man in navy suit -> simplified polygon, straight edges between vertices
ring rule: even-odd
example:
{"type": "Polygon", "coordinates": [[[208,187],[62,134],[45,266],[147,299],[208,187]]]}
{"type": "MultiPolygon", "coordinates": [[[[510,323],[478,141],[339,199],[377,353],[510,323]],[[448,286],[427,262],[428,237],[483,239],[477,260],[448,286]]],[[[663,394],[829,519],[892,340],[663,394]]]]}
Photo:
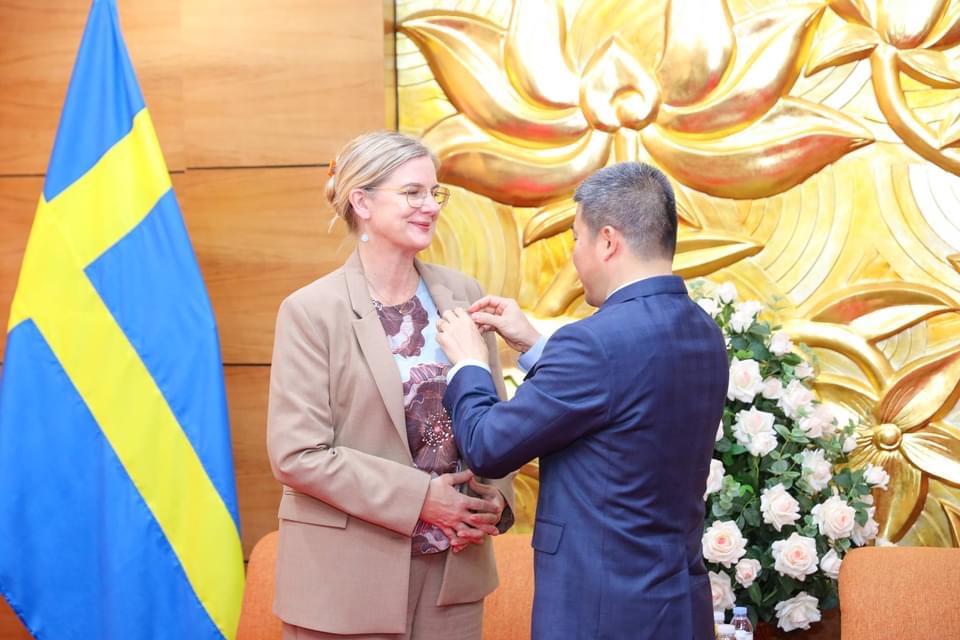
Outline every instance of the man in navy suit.
{"type": "Polygon", "coordinates": [[[452,419],[461,456],[476,474],[498,478],[540,457],[540,492],[534,534],[536,586],[533,616],[533,639],[713,639],[711,589],[701,553],[705,486],[728,383],[728,365],[723,336],[713,320],[689,298],[682,278],[671,274],[677,229],[675,202],[670,182],[657,169],[641,163],[621,163],[599,170],[576,190],[573,261],[583,284],[586,303],[599,308],[594,315],[560,328],[545,342],[512,300],[488,296],[467,310],[448,311],[439,322],[441,344],[452,363],[444,403],[452,419]],[[535,361],[512,400],[500,402],[486,362],[487,351],[479,330],[497,330],[510,346],[524,353],[520,363],[535,361]]]}

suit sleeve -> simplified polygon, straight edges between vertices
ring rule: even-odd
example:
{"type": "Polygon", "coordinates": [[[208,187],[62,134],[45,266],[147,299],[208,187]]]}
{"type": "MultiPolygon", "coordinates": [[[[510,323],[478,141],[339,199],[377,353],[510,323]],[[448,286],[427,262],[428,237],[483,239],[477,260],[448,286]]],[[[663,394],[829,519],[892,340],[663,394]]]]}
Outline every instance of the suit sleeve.
{"type": "MultiPolygon", "coordinates": [[[[505,498],[507,505],[502,514],[501,519],[497,526],[500,533],[504,533],[512,527],[515,521],[515,497],[513,483],[516,473],[510,473],[505,476],[494,479],[480,478],[484,483],[494,485],[505,498]]],[[[496,393],[500,399],[506,399],[506,389],[503,379],[502,367],[500,363],[498,345],[495,334],[491,332],[485,335],[489,356],[489,362],[491,370],[491,378],[495,385],[496,393]]],[[[484,296],[480,284],[474,280],[471,283],[470,291],[468,298],[471,303],[484,296]]],[[[477,473],[483,476],[478,470],[472,469],[477,473]]]]}
{"type": "Polygon", "coordinates": [[[491,477],[501,477],[535,458],[560,450],[579,438],[603,426],[607,421],[610,404],[608,386],[602,382],[606,372],[598,366],[603,360],[603,347],[594,335],[577,322],[559,329],[545,346],[542,356],[511,400],[501,402],[489,372],[477,367],[466,367],[458,372],[450,382],[444,397],[444,403],[454,423],[454,430],[462,455],[475,472],[491,477]]]}
{"type": "Polygon", "coordinates": [[[281,483],[354,516],[404,535],[411,535],[418,519],[430,480],[429,475],[415,468],[354,449],[334,446],[335,435],[329,399],[329,339],[296,300],[287,299],[281,306],[278,316],[271,373],[267,431],[267,450],[273,474],[281,483]]]}

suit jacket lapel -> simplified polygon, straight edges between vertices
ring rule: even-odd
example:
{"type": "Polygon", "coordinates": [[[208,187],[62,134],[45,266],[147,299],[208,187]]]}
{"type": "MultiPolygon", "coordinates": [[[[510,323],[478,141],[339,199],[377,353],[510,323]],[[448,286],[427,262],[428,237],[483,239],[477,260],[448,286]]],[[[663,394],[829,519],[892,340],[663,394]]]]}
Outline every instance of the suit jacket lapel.
{"type": "Polygon", "coordinates": [[[443,272],[429,264],[424,263],[415,259],[415,265],[429,292],[441,316],[445,311],[459,307],[467,308],[469,303],[465,296],[452,292],[443,276],[443,272]]]}
{"type": "Polygon", "coordinates": [[[353,310],[358,317],[352,320],[352,326],[388,413],[399,435],[409,450],[404,411],[402,383],[397,366],[378,315],[371,301],[362,265],[358,253],[354,252],[344,265],[344,272],[346,279],[348,292],[353,310]]]}

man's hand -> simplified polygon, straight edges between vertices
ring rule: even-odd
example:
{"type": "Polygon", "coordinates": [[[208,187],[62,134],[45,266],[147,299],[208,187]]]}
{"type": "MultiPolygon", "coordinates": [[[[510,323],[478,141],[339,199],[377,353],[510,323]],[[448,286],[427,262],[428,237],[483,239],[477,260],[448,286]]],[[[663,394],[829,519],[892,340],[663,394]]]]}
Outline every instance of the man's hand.
{"type": "Polygon", "coordinates": [[[482,544],[486,535],[499,535],[499,530],[497,526],[501,519],[503,510],[506,506],[506,501],[502,494],[497,488],[480,483],[475,478],[471,478],[468,485],[479,497],[496,505],[498,510],[496,513],[481,513],[475,515],[494,528],[491,530],[487,527],[483,530],[471,527],[465,524],[458,525],[454,531],[456,538],[451,538],[451,548],[454,553],[461,551],[469,544],[482,544]]]}
{"type": "Polygon", "coordinates": [[[511,348],[522,353],[530,349],[542,336],[530,322],[521,310],[516,300],[488,295],[474,302],[469,309],[473,321],[477,324],[481,331],[495,330],[511,348]]]}
{"type": "Polygon", "coordinates": [[[462,307],[454,310],[447,310],[437,322],[438,333],[437,340],[453,366],[463,360],[476,360],[489,365],[489,356],[486,342],[468,313],[462,307]]]}

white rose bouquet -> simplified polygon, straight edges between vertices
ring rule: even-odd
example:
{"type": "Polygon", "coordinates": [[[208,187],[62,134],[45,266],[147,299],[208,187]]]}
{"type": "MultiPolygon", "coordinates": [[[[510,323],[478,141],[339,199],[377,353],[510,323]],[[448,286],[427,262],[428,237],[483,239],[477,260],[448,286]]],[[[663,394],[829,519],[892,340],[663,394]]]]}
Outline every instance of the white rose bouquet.
{"type": "Polygon", "coordinates": [[[840,427],[828,407],[818,402],[812,389],[814,367],[786,333],[773,331],[768,323],[757,320],[763,306],[755,302],[738,302],[734,285],[727,283],[707,294],[703,282],[692,284],[692,295],[725,333],[730,363],[730,382],[722,421],[718,428],[715,453],[705,491],[706,514],[702,546],[709,572],[715,609],[729,609],[735,603],[749,607],[752,619],[775,624],[785,631],[808,628],[811,622],[820,621],[820,610],[837,607],[837,579],[843,557],[851,547],[867,544],[878,535],[871,489],[884,490],[889,479],[882,469],[845,469],[846,456],[856,445],[853,422],[840,427]]]}

